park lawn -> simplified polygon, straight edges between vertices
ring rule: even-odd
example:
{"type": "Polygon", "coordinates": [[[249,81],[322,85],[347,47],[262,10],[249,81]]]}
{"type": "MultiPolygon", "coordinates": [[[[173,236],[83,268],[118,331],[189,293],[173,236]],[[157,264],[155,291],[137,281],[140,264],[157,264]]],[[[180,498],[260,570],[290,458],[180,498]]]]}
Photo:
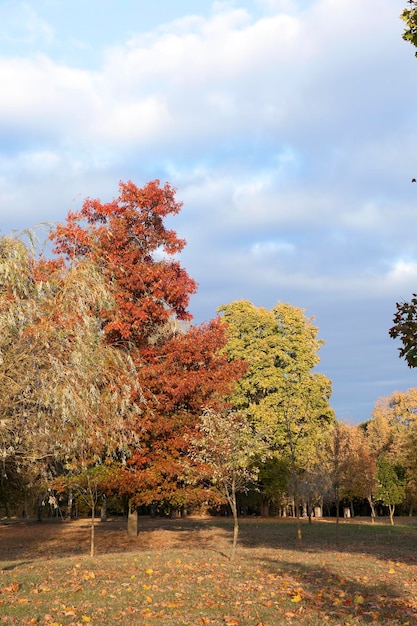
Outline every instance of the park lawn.
{"type": "Polygon", "coordinates": [[[356,520],[340,523],[337,544],[335,523],[327,521],[303,522],[303,549],[297,547],[295,522],[289,520],[241,518],[238,550],[235,563],[229,561],[232,526],[228,518],[141,519],[139,537],[133,539],[126,537],[126,520],[116,519],[96,526],[97,554],[94,559],[89,557],[89,520],[69,522],[13,522],[0,524],[0,624],[97,625],[119,624],[133,626],[225,626],[278,626],[282,624],[319,625],[390,624],[417,625],[417,525],[409,520],[397,520],[393,528],[386,521],[373,524],[356,520]]]}

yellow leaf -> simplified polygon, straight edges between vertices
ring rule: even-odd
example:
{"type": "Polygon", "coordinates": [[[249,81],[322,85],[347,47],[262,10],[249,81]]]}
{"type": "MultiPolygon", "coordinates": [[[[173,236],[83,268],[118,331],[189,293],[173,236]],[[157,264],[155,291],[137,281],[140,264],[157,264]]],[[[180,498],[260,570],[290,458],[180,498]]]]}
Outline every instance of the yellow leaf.
{"type": "Polygon", "coordinates": [[[83,615],[81,619],[82,619],[82,621],[86,623],[91,622],[91,618],[89,616],[83,615]]]}
{"type": "Polygon", "coordinates": [[[149,568],[145,570],[145,573],[149,575],[152,575],[153,574],[153,570],[150,568],[149,568]]]}
{"type": "Polygon", "coordinates": [[[354,602],[357,604],[363,604],[364,600],[363,596],[361,595],[356,595],[354,598],[354,602]]]}
{"type": "Polygon", "coordinates": [[[394,568],[390,568],[389,573],[390,574],[394,574],[395,573],[395,569],[394,568]]]}
{"type": "Polygon", "coordinates": [[[291,602],[295,602],[296,603],[301,601],[302,599],[300,595],[298,594],[296,594],[296,595],[292,597],[291,602]]]}

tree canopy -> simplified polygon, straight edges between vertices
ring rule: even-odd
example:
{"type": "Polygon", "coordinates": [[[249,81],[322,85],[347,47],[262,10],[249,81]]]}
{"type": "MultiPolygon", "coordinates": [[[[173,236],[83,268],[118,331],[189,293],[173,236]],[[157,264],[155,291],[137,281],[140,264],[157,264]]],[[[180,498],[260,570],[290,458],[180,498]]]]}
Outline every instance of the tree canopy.
{"type": "MultiPolygon", "coordinates": [[[[214,485],[237,516],[238,502],[250,481],[260,476],[261,500],[298,513],[331,501],[331,506],[365,500],[375,514],[378,505],[411,507],[417,500],[417,404],[416,389],[378,401],[372,419],[360,428],[338,424],[330,404],[332,382],[318,370],[323,343],[313,319],[306,317],[303,309],[281,302],[269,310],[242,299],[220,307],[218,317],[195,326],[187,306],[197,286],[177,259],[186,242],[166,225],[166,218],[176,215],[181,208],[172,186],[153,181],[141,188],[130,182],[120,184],[118,197],[111,202],[87,199],[78,212],[70,212],[65,223],[56,225],[50,233],[56,255],[52,259],[40,257],[32,246],[13,236],[0,238],[0,452],[3,464],[0,497],[47,477],[55,489],[83,491],[94,514],[98,487],[107,495],[114,494],[131,508],[142,505],[173,512],[212,502],[214,485]],[[403,487],[390,502],[392,467],[403,487]]],[[[413,368],[417,363],[417,294],[410,303],[398,304],[391,335],[402,340],[401,354],[413,368]]]]}
{"type": "Polygon", "coordinates": [[[318,330],[300,308],[288,304],[278,303],[271,311],[247,301],[237,301],[219,308],[228,326],[230,337],[226,347],[227,356],[232,359],[245,359],[248,363],[247,373],[239,379],[232,401],[238,408],[245,409],[256,423],[270,426],[276,446],[286,448],[288,444],[288,419],[291,413],[291,428],[296,439],[304,442],[304,447],[312,439],[313,429],[318,434],[319,427],[334,421],[334,414],[329,404],[331,392],[331,381],[321,374],[313,370],[319,362],[318,353],[323,343],[318,337],[318,330]]]}

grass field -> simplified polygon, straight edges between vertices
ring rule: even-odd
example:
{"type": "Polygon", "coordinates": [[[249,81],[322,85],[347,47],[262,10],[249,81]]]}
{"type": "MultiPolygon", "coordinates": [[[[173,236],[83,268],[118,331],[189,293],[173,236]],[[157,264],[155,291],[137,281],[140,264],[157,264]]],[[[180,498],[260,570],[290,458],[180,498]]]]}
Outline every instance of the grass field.
{"type": "Polygon", "coordinates": [[[126,536],[126,520],[115,519],[96,526],[97,557],[89,558],[89,520],[0,523],[0,624],[82,625],[177,626],[278,626],[282,624],[319,625],[390,624],[417,625],[417,521],[399,519],[393,528],[385,521],[371,525],[368,521],[356,520],[340,523],[338,544],[335,523],[328,521],[303,522],[303,549],[297,547],[295,523],[289,520],[241,518],[237,556],[233,565],[229,560],[232,526],[229,518],[190,518],[174,520],[141,518],[141,530],[136,540],[126,536]]]}

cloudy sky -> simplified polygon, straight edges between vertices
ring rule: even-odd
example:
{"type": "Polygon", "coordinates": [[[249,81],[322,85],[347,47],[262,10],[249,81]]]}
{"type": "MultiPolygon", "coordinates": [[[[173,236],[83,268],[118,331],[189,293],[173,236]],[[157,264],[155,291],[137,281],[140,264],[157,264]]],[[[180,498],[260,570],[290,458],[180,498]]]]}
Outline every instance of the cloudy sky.
{"type": "Polygon", "coordinates": [[[399,18],[407,0],[252,0],[217,2],[210,0],[41,0],[28,1],[0,0],[0,229],[2,234],[45,221],[63,221],[69,209],[77,209],[87,195],[109,201],[117,192],[119,180],[132,180],[139,186],[154,178],[174,184],[185,207],[171,225],[189,242],[181,261],[200,286],[190,306],[197,323],[215,317],[217,306],[240,298],[270,308],[280,301],[305,308],[307,316],[314,316],[325,344],[319,369],[334,381],[332,403],[339,419],[356,423],[369,418],[377,398],[416,385],[417,375],[398,358],[397,344],[388,337],[396,301],[409,298],[417,288],[417,185],[410,184],[417,171],[417,61],[412,47],[401,39],[403,24],[399,18]]]}

